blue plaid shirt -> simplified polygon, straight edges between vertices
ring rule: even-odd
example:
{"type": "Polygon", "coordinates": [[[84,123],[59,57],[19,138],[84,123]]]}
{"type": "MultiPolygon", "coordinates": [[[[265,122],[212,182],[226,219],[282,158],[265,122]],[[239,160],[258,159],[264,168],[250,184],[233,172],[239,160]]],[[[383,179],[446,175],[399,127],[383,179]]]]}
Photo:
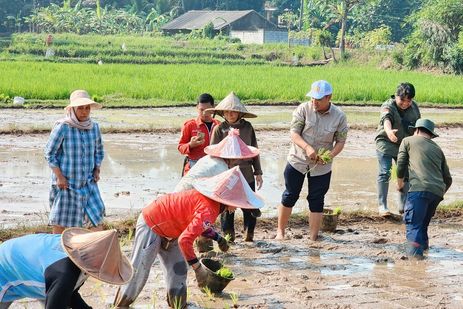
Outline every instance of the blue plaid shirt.
{"type": "MultiPolygon", "coordinates": [[[[104,157],[104,153],[100,130],[98,124],[94,122],[92,130],[84,130],[72,127],[64,123],[60,123],[54,127],[51,134],[45,149],[45,157],[50,167],[59,167],[62,173],[67,180],[70,186],[77,188],[85,185],[87,181],[93,179],[93,169],[100,166],[104,157]]],[[[52,172],[52,183],[56,185],[56,176],[52,172]]]]}

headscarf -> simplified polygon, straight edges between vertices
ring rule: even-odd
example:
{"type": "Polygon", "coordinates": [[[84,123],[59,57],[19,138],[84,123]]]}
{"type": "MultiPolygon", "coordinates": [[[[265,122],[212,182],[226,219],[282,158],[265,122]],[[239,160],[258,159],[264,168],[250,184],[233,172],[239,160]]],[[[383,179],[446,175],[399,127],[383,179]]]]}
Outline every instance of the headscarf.
{"type": "Polygon", "coordinates": [[[66,117],[61,119],[56,122],[56,125],[61,123],[65,123],[72,127],[77,128],[83,130],[89,130],[93,128],[93,123],[90,117],[87,120],[83,121],[79,121],[75,113],[74,107],[70,107],[66,109],[67,112],[66,117]]]}

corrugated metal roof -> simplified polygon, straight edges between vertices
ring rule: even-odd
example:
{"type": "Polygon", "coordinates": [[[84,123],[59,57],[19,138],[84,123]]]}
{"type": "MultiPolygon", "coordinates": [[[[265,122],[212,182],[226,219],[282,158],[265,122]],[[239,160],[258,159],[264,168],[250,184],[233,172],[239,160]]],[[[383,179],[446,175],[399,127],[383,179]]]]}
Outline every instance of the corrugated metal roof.
{"type": "Polygon", "coordinates": [[[177,30],[186,29],[190,30],[199,29],[203,28],[207,23],[212,22],[215,30],[219,30],[227,26],[237,20],[253,12],[253,10],[237,11],[202,11],[192,10],[182,15],[163,26],[161,29],[170,30],[177,30]]]}

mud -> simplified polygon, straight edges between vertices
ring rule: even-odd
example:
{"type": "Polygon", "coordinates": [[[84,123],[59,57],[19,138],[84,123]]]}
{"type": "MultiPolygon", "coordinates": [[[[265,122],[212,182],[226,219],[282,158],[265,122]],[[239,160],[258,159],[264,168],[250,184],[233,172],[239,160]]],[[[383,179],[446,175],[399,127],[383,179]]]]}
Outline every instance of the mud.
{"type": "MultiPolygon", "coordinates": [[[[308,228],[303,222],[291,223],[290,240],[274,241],[275,221],[258,222],[256,241],[252,243],[243,242],[240,234],[228,253],[211,253],[234,272],[236,279],[231,282],[222,293],[209,297],[198,289],[191,269],[188,275],[188,294],[189,308],[233,308],[232,296],[237,296],[236,305],[240,308],[462,308],[463,292],[461,288],[463,281],[463,223],[460,217],[446,222],[433,222],[430,227],[430,249],[424,261],[408,260],[403,253],[404,227],[399,223],[382,222],[378,223],[364,222],[338,226],[336,233],[323,233],[322,242],[309,242],[308,228]]],[[[146,286],[134,305],[134,308],[166,308],[164,280],[159,264],[155,262],[146,286]]],[[[93,308],[108,308],[116,292],[116,287],[89,280],[82,288],[82,295],[93,308]]],[[[38,303],[22,301],[11,308],[39,308],[38,303]]]]}
{"type": "MultiPolygon", "coordinates": [[[[188,279],[190,308],[231,308],[235,305],[241,308],[463,308],[463,217],[445,218],[433,221],[430,227],[430,249],[424,261],[409,260],[403,253],[404,227],[400,222],[389,222],[382,219],[357,221],[342,220],[335,233],[323,233],[322,242],[309,242],[308,227],[303,220],[292,222],[288,231],[289,239],[284,241],[274,241],[276,220],[268,217],[274,217],[284,185],[282,173],[289,144],[289,133],[278,129],[278,120],[276,125],[258,132],[264,175],[264,186],[261,192],[266,201],[264,216],[268,220],[259,220],[254,243],[243,242],[241,232],[228,254],[212,253],[233,271],[236,277],[221,295],[208,296],[197,289],[192,270],[188,279]]],[[[121,219],[135,214],[145,205],[162,193],[170,192],[179,179],[182,159],[176,149],[178,133],[104,134],[106,156],[103,164],[100,185],[109,220],[121,219]]],[[[0,134],[0,228],[14,227],[20,224],[47,223],[50,172],[43,157],[43,148],[48,138],[48,134],[15,135],[0,134]]],[[[376,210],[376,164],[373,129],[350,130],[349,140],[344,150],[334,163],[332,184],[326,200],[328,206],[342,207],[344,211],[359,210],[376,210]]],[[[463,134],[461,129],[441,127],[436,142],[441,145],[448,159],[454,182],[443,203],[448,203],[462,198],[463,164],[463,134]]],[[[166,308],[164,278],[156,261],[146,287],[135,303],[135,308],[166,308]]],[[[50,126],[62,111],[24,111],[22,119],[8,115],[0,110],[0,129],[6,126],[50,126]],[[15,124],[5,123],[14,118],[15,124]]],[[[95,308],[109,308],[116,291],[115,287],[90,280],[82,287],[82,296],[95,308]]],[[[26,300],[14,304],[11,308],[42,308],[37,302],[26,300]]],[[[294,212],[305,212],[307,208],[304,190],[294,212]]],[[[128,110],[125,124],[138,114],[128,110]]],[[[109,112],[105,117],[121,117],[120,111],[113,115],[109,112]]],[[[395,210],[394,194],[390,194],[390,202],[395,210]]],[[[111,127],[113,119],[104,124],[111,127]]],[[[130,245],[123,248],[129,254],[130,245]]],[[[179,113],[178,120],[187,115],[179,113]]],[[[181,119],[174,124],[179,127],[181,119]]]]}

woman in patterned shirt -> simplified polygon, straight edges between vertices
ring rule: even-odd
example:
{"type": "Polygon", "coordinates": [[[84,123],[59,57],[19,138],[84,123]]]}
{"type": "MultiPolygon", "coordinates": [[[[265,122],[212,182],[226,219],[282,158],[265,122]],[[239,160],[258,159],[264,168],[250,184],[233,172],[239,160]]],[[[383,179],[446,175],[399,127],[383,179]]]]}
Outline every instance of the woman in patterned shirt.
{"type": "Polygon", "coordinates": [[[65,109],[67,113],[65,118],[57,121],[52,131],[45,149],[45,157],[52,171],[52,182],[49,199],[51,211],[49,217],[49,224],[53,226],[53,233],[60,234],[66,227],[81,227],[85,225],[100,231],[105,209],[104,204],[101,198],[97,183],[99,180],[100,168],[104,153],[99,125],[90,118],[91,108],[101,108],[101,104],[94,102],[85,90],[75,90],[70,97],[70,103],[65,109]]]}

